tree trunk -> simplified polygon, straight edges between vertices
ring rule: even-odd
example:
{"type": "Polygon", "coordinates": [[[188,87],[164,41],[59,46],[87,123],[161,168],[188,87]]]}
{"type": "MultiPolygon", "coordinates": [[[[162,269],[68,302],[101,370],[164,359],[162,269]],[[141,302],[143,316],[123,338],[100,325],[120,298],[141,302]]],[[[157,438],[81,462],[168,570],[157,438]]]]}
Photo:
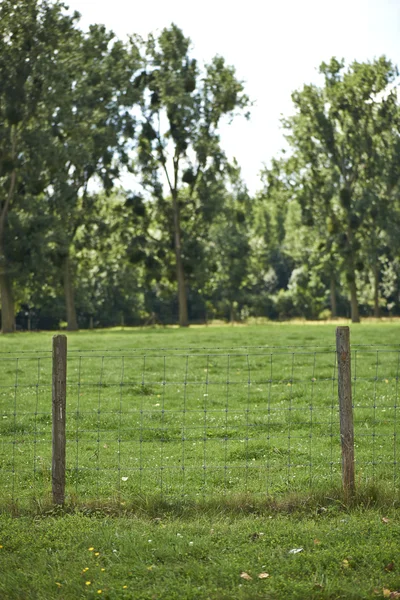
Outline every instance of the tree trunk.
{"type": "MultiPolygon", "coordinates": [[[[14,169],[11,175],[9,188],[7,197],[4,203],[1,207],[0,220],[0,297],[1,301],[2,333],[11,333],[15,332],[15,312],[12,285],[12,281],[8,272],[7,260],[4,249],[4,243],[6,222],[10,205],[14,194],[17,176],[16,169],[14,169]]],[[[14,158],[16,153],[16,128],[12,127],[12,158],[14,158]]]]}
{"type": "Polygon", "coordinates": [[[174,234],[174,241],[176,262],[176,266],[178,289],[179,322],[180,327],[186,327],[189,325],[188,318],[187,297],[185,283],[185,279],[183,267],[183,263],[181,253],[181,241],[180,220],[179,209],[176,192],[173,196],[173,212],[174,234]]]}
{"type": "Polygon", "coordinates": [[[374,315],[377,319],[378,318],[380,317],[379,296],[379,273],[378,260],[376,260],[374,267],[374,315]]]}
{"type": "Polygon", "coordinates": [[[235,312],[234,303],[232,300],[230,303],[230,323],[233,327],[234,324],[235,318],[235,312]]]}
{"type": "Polygon", "coordinates": [[[357,291],[356,287],[355,278],[349,282],[350,295],[351,299],[351,317],[352,323],[359,323],[360,321],[358,302],[357,295],[357,291]]]}
{"type": "Polygon", "coordinates": [[[64,288],[65,299],[66,303],[67,323],[67,329],[71,331],[77,331],[78,327],[75,306],[74,293],[71,270],[69,256],[67,255],[64,260],[63,266],[64,288]]]}
{"type": "Polygon", "coordinates": [[[331,314],[331,318],[334,318],[333,319],[337,318],[337,310],[336,289],[336,283],[335,276],[331,274],[330,283],[330,296],[331,314]]]}
{"type": "Polygon", "coordinates": [[[347,280],[349,287],[351,302],[351,317],[352,323],[359,323],[360,321],[358,302],[357,293],[356,280],[353,251],[353,233],[351,228],[349,224],[347,231],[348,246],[349,252],[349,256],[347,264],[347,280]]]}
{"type": "Polygon", "coordinates": [[[15,314],[11,280],[4,268],[0,266],[1,269],[4,269],[0,274],[0,283],[1,305],[1,319],[2,328],[1,330],[3,334],[15,332],[15,314]]]}

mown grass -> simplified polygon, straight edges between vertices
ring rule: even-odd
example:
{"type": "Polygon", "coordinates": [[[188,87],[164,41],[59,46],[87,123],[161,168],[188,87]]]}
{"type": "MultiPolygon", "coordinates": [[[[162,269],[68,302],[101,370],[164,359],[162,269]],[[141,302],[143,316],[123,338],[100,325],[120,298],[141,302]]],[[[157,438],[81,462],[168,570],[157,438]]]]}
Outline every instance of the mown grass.
{"type": "Polygon", "coordinates": [[[231,513],[225,508],[179,514],[163,509],[119,516],[111,515],[105,510],[58,515],[49,513],[31,517],[0,516],[0,561],[2,573],[0,581],[0,597],[12,600],[38,600],[94,598],[123,599],[210,599],[217,600],[262,598],[267,599],[358,599],[387,597],[400,588],[399,556],[400,528],[398,509],[362,507],[347,510],[341,503],[328,502],[294,511],[266,509],[254,513],[245,510],[231,513]],[[257,577],[263,573],[269,575],[263,579],[257,577]],[[243,579],[244,572],[252,579],[243,579]]]}
{"type": "Polygon", "coordinates": [[[387,597],[400,588],[397,432],[399,322],[370,323],[352,327],[357,494],[350,502],[340,491],[340,452],[334,359],[335,325],[277,325],[140,330],[80,332],[68,335],[67,502],[63,512],[50,508],[51,426],[51,334],[22,334],[0,338],[0,570],[0,599],[139,598],[147,599],[358,598],[387,597]],[[259,573],[268,573],[270,577],[259,579],[259,573]],[[243,571],[252,579],[241,578],[243,571]]]}

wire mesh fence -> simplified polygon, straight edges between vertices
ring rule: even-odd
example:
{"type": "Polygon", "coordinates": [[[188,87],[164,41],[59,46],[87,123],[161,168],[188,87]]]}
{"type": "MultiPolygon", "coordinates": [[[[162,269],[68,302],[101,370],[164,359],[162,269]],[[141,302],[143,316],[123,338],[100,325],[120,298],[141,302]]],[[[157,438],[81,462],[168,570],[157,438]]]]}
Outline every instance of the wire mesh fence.
{"type": "MultiPolygon", "coordinates": [[[[342,461],[338,393],[337,352],[333,346],[324,348],[294,347],[290,348],[150,349],[127,352],[69,352],[67,370],[66,423],[66,499],[81,501],[155,497],[196,499],[244,493],[264,495],[340,486],[342,461]]],[[[52,353],[0,354],[1,385],[0,390],[0,504],[15,500],[21,503],[50,494],[52,482],[52,353]]],[[[400,348],[353,347],[351,353],[356,483],[373,482],[398,487],[397,449],[397,415],[400,348]]]]}

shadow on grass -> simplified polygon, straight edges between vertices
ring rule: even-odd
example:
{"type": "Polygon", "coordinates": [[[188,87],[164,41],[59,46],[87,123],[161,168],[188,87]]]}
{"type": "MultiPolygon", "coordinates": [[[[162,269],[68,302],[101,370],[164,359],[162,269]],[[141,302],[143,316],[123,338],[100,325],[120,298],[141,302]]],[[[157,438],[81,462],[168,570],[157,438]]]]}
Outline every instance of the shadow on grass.
{"type": "Polygon", "coordinates": [[[336,512],[349,512],[357,510],[400,508],[400,491],[386,486],[366,485],[357,490],[352,496],[346,496],[342,489],[334,488],[306,493],[294,493],[278,496],[255,497],[250,494],[233,494],[227,497],[196,499],[163,499],[158,496],[136,497],[130,499],[115,497],[101,501],[94,499],[83,502],[72,496],[68,500],[63,506],[53,506],[50,494],[44,495],[40,498],[32,498],[30,504],[22,506],[16,501],[0,505],[0,514],[9,514],[15,517],[23,516],[52,517],[78,513],[95,517],[136,517],[154,519],[169,517],[176,517],[189,519],[204,516],[230,515],[238,517],[253,514],[259,516],[275,514],[303,516],[320,515],[328,516],[336,512]]]}

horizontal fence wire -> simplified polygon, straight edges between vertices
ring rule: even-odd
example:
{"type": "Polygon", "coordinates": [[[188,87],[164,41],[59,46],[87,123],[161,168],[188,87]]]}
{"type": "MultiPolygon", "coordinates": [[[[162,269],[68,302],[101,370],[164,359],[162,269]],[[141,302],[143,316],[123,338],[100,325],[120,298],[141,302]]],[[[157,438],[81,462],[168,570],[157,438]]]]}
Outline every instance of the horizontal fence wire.
{"type": "MultiPolygon", "coordinates": [[[[341,480],[341,454],[337,384],[337,359],[334,347],[267,347],[138,349],[134,351],[69,351],[67,368],[66,479],[67,498],[77,501],[144,498],[149,497],[195,499],[238,494],[275,495],[293,491],[339,487],[341,480]]],[[[48,495],[51,491],[52,407],[52,358],[50,352],[30,353],[0,355],[0,504],[11,501],[25,502],[48,495]]],[[[378,347],[353,346],[351,351],[357,484],[372,482],[398,488],[397,437],[398,385],[400,350],[378,347]]]]}

